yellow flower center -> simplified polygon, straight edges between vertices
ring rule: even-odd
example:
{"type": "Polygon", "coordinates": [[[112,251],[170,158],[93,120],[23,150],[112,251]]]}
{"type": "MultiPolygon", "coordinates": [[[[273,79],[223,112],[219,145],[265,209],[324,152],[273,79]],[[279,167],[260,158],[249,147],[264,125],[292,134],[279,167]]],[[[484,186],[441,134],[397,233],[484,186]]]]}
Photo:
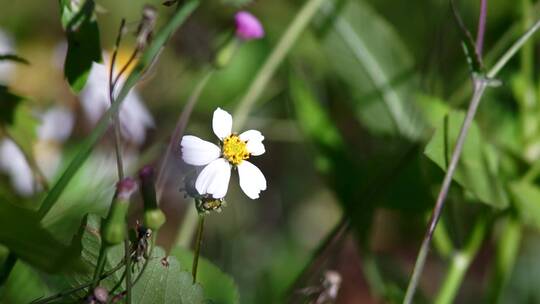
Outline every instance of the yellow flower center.
{"type": "Polygon", "coordinates": [[[225,159],[227,159],[231,164],[236,165],[240,164],[243,160],[247,160],[250,156],[249,152],[247,151],[247,147],[246,142],[241,140],[237,135],[233,134],[224,139],[223,142],[222,152],[225,159]]]}

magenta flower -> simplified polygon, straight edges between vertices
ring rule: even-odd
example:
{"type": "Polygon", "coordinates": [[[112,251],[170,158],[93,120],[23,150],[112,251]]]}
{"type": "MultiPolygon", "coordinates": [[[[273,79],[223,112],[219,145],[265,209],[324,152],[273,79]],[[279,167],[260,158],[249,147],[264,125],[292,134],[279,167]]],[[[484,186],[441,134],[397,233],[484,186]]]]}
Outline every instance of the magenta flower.
{"type": "Polygon", "coordinates": [[[250,13],[245,11],[240,11],[235,14],[236,30],[236,36],[243,40],[250,40],[259,39],[263,37],[265,33],[263,28],[261,24],[257,18],[250,13]]]}

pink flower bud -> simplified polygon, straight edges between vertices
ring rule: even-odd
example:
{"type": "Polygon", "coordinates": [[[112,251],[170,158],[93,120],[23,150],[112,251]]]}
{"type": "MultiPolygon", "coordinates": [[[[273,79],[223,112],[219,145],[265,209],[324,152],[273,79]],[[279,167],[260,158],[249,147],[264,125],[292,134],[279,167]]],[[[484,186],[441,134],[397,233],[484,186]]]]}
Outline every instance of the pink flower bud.
{"type": "Polygon", "coordinates": [[[136,191],[138,187],[136,182],[133,178],[127,177],[117,183],[117,197],[120,199],[125,200],[129,200],[132,194],[136,191]]]}
{"type": "Polygon", "coordinates": [[[235,14],[236,30],[236,36],[243,40],[250,40],[259,39],[263,37],[265,33],[263,28],[261,24],[257,18],[250,13],[245,11],[240,11],[235,14]]]}

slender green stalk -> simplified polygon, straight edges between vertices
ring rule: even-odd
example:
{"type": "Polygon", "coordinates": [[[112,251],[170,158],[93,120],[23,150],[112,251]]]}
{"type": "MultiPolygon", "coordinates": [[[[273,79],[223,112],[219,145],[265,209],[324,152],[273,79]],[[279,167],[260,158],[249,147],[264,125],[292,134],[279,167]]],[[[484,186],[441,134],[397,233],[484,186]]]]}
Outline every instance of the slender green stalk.
{"type": "Polygon", "coordinates": [[[11,250],[8,255],[0,272],[0,286],[4,285],[8,278],[10,273],[14,267],[16,263],[18,258],[17,257],[11,250]]]}
{"type": "Polygon", "coordinates": [[[486,218],[482,217],[476,221],[473,230],[465,248],[454,253],[452,257],[450,267],[442,286],[437,295],[434,303],[441,304],[453,303],[465,275],[472,261],[480,248],[485,236],[488,222],[486,218]]]}
{"type": "Polygon", "coordinates": [[[131,283],[131,263],[130,248],[130,244],[129,240],[126,239],[124,242],[125,257],[126,263],[125,281],[126,287],[126,303],[129,304],[131,303],[132,286],[131,283]]]}
{"type": "Polygon", "coordinates": [[[418,254],[412,274],[403,303],[408,304],[412,302],[422,272],[425,264],[433,233],[440,217],[448,192],[449,188],[459,160],[468,131],[473,120],[477,109],[486,88],[489,84],[489,80],[494,78],[498,73],[540,27],[540,19],[520,38],[511,46],[488,72],[485,79],[480,77],[474,76],[474,93],[469,106],[466,116],[459,133],[456,145],[452,154],[451,160],[444,178],[427,231],[418,254]]]}
{"type": "Polygon", "coordinates": [[[192,269],[193,283],[197,282],[196,281],[198,267],[198,263],[203,237],[204,225],[205,215],[203,214],[199,214],[199,218],[198,225],[196,241],[192,269]]]}
{"type": "Polygon", "coordinates": [[[308,0],[303,6],[285,32],[255,77],[248,90],[239,102],[234,115],[234,123],[238,129],[244,124],[251,109],[266,87],[269,81],[275,73],[277,69],[291,49],[298,38],[315,15],[324,2],[324,0],[308,0]]]}
{"type": "Polygon", "coordinates": [[[92,282],[91,289],[92,290],[99,285],[99,282],[104,270],[107,258],[107,246],[106,246],[102,244],[100,250],[92,282]]]}
{"type": "Polygon", "coordinates": [[[446,227],[446,222],[443,217],[439,222],[434,232],[433,239],[435,247],[439,253],[443,258],[449,258],[454,250],[454,246],[446,227]]]}
{"type": "Polygon", "coordinates": [[[175,130],[170,141],[165,155],[160,166],[156,183],[157,202],[160,202],[171,165],[170,160],[176,149],[184,132],[192,112],[209,80],[216,70],[212,68],[198,83],[189,98],[176,124],[175,130]]]}
{"type": "Polygon", "coordinates": [[[512,272],[518,254],[522,236],[522,226],[518,219],[513,215],[509,215],[502,230],[502,233],[498,240],[496,247],[496,255],[495,260],[496,266],[490,282],[490,288],[488,292],[488,301],[485,303],[498,303],[499,298],[512,272]]]}
{"type": "MultiPolygon", "coordinates": [[[[63,298],[71,294],[89,287],[93,284],[93,282],[89,282],[73,288],[68,290],[66,290],[48,297],[40,299],[35,300],[30,303],[34,304],[40,304],[49,303],[63,298]]],[[[124,264],[121,262],[116,266],[112,269],[105,273],[100,277],[100,280],[104,279],[109,276],[113,274],[121,268],[124,264]]]]}
{"type": "Polygon", "coordinates": [[[189,248],[192,242],[193,236],[196,230],[198,220],[197,215],[197,209],[195,204],[189,204],[185,214],[184,219],[180,228],[179,233],[176,244],[184,248],[189,248]]]}

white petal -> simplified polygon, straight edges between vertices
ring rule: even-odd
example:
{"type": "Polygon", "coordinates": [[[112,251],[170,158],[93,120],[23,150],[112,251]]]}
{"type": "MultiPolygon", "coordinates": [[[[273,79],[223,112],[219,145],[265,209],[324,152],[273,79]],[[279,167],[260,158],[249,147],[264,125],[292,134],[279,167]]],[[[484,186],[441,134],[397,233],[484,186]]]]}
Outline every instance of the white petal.
{"type": "Polygon", "coordinates": [[[266,190],[267,185],[266,180],[260,169],[251,163],[247,161],[243,161],[236,167],[238,168],[240,187],[250,199],[255,199],[259,198],[259,193],[264,190],[266,190]]]}
{"type": "Polygon", "coordinates": [[[248,141],[246,146],[249,153],[254,156],[257,156],[261,155],[265,153],[265,148],[263,143],[262,142],[254,141],[248,141]]]}
{"type": "Polygon", "coordinates": [[[32,171],[26,160],[26,159],[23,153],[13,141],[4,139],[0,143],[0,169],[5,172],[10,176],[11,184],[20,195],[29,196],[33,194],[36,190],[35,183],[32,171]]]}
{"type": "Polygon", "coordinates": [[[219,157],[221,152],[220,148],[214,144],[203,140],[195,136],[186,135],[182,137],[181,144],[182,158],[186,163],[191,165],[200,166],[208,164],[219,157]]]}
{"type": "Polygon", "coordinates": [[[264,136],[262,135],[260,131],[254,130],[248,130],[239,135],[240,139],[247,142],[247,148],[249,153],[255,156],[261,155],[265,153],[265,148],[262,142],[264,140],[264,136]]]}
{"type": "Polygon", "coordinates": [[[259,141],[259,142],[264,140],[264,137],[260,131],[254,130],[249,130],[244,132],[239,135],[240,139],[244,141],[259,141]]]}
{"type": "Polygon", "coordinates": [[[50,109],[44,113],[40,115],[41,123],[37,131],[39,139],[46,141],[54,141],[59,143],[65,141],[70,135],[73,128],[75,118],[73,113],[68,109],[64,107],[58,106],[50,109]]]}
{"type": "Polygon", "coordinates": [[[218,138],[223,139],[228,136],[232,133],[232,117],[229,113],[225,111],[218,107],[214,112],[213,117],[212,127],[214,132],[218,138]]]}
{"type": "Polygon", "coordinates": [[[222,198],[226,195],[230,178],[231,172],[231,167],[229,163],[224,158],[220,158],[213,161],[204,168],[199,175],[196,180],[195,187],[200,195],[211,194],[215,198],[222,198]]]}

